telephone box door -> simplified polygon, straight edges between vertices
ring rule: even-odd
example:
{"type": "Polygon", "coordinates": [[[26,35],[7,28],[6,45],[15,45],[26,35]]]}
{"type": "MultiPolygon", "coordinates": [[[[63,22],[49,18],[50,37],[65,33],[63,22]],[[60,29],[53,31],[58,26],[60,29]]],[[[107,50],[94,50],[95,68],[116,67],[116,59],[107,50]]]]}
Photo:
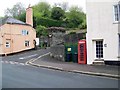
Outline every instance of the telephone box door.
{"type": "Polygon", "coordinates": [[[81,64],[87,64],[87,57],[86,44],[86,40],[80,40],[78,43],[78,63],[81,64]]]}

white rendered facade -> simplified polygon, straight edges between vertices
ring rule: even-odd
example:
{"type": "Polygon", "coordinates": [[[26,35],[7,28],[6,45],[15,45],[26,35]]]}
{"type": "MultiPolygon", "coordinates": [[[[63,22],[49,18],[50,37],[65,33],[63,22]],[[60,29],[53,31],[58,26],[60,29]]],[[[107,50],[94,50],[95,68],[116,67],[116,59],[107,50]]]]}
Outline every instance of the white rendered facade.
{"type": "Polygon", "coordinates": [[[120,34],[120,5],[119,0],[98,0],[87,0],[87,5],[86,3],[87,9],[87,64],[93,64],[94,61],[98,61],[98,62],[102,60],[103,61],[107,62],[111,61],[120,62],[120,34]],[[117,10],[116,8],[117,6],[117,10]]]}

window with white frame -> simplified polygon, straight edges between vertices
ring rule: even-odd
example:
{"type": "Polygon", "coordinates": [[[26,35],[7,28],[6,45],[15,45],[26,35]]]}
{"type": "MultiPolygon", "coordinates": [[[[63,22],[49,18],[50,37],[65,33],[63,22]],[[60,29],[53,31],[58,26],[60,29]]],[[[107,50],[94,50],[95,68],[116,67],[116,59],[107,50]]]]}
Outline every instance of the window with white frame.
{"type": "Polygon", "coordinates": [[[120,4],[116,5],[114,5],[114,21],[120,21],[120,4]]]}
{"type": "Polygon", "coordinates": [[[22,30],[22,35],[28,35],[30,33],[26,30],[22,30]]]}
{"type": "Polygon", "coordinates": [[[96,58],[103,58],[103,41],[96,41],[96,58]]]}
{"type": "Polygon", "coordinates": [[[25,47],[29,47],[29,41],[25,41],[25,47]]]}
{"type": "Polygon", "coordinates": [[[6,42],[6,48],[10,48],[10,42],[6,42]]]}

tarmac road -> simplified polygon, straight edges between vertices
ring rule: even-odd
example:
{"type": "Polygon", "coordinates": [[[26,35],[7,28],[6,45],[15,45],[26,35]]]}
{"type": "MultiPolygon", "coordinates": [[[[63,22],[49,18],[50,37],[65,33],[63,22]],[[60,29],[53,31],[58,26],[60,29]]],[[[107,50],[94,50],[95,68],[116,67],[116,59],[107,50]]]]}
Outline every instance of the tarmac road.
{"type": "Polygon", "coordinates": [[[44,54],[49,52],[49,49],[39,49],[37,50],[33,50],[22,52],[17,54],[5,56],[2,57],[3,62],[4,61],[12,61],[22,63],[28,62],[27,61],[38,57],[44,54]]]}
{"type": "Polygon", "coordinates": [[[118,81],[117,79],[113,79],[102,77],[91,76],[87,75],[83,75],[75,73],[71,73],[58,71],[54,70],[44,69],[39,67],[35,67],[27,65],[16,64],[2,63],[2,88],[118,88],[118,81]]]}
{"type": "Polygon", "coordinates": [[[109,78],[105,77],[91,76],[83,74],[72,73],[68,72],[58,71],[50,69],[43,68],[30,66],[31,65],[26,65],[25,62],[29,60],[34,59],[49,52],[49,49],[43,49],[41,50],[34,50],[26,52],[24,52],[13,55],[2,57],[2,88],[118,88],[118,80],[116,79],[109,78]]]}

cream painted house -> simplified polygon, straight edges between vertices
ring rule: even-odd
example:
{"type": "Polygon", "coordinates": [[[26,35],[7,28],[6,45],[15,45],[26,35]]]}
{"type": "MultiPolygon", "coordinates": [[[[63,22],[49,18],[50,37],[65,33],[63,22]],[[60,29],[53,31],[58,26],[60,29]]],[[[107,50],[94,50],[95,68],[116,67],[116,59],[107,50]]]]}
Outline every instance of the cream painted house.
{"type": "Polygon", "coordinates": [[[120,65],[120,0],[87,0],[86,4],[87,8],[87,64],[99,63],[111,64],[115,64],[120,65]]]}
{"type": "Polygon", "coordinates": [[[7,54],[19,52],[25,50],[31,49],[35,47],[36,32],[34,28],[33,27],[32,11],[32,8],[30,7],[26,9],[26,23],[23,22],[10,17],[2,19],[2,25],[0,27],[0,54],[7,54]]]}

